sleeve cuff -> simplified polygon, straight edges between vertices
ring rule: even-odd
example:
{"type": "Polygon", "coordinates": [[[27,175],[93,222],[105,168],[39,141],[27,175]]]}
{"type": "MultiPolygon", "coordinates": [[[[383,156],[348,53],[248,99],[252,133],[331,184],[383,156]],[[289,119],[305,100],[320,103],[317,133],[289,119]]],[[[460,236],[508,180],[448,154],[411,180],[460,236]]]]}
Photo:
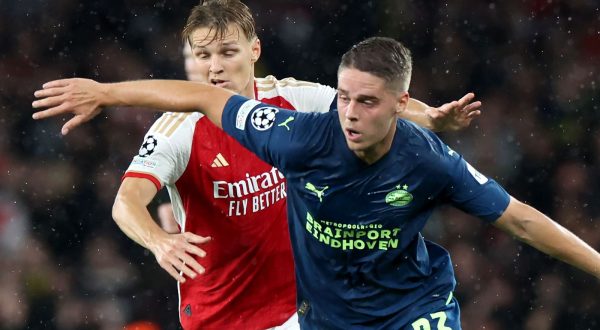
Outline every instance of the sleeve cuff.
{"type": "Polygon", "coordinates": [[[126,177],[139,178],[143,178],[149,180],[156,186],[157,190],[159,190],[162,188],[162,184],[160,182],[156,177],[148,173],[136,172],[126,172],[121,179],[121,181],[125,179],[126,177]]]}

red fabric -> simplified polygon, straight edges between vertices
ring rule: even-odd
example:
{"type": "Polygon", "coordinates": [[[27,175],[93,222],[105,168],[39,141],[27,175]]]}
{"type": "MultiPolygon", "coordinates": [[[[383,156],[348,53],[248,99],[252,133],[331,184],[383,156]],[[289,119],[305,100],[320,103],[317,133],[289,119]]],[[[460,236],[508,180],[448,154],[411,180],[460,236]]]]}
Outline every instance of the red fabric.
{"type": "MultiPolygon", "coordinates": [[[[238,328],[249,329],[263,329],[283,324],[295,311],[295,287],[293,261],[286,219],[286,200],[281,198],[273,203],[272,195],[285,191],[285,179],[272,180],[273,186],[250,193],[233,198],[215,198],[215,186],[227,187],[227,183],[237,183],[253,176],[264,175],[273,178],[273,167],[261,161],[205,118],[197,122],[190,161],[186,170],[176,184],[187,218],[183,230],[214,238],[212,242],[201,247],[207,252],[207,257],[197,260],[208,270],[205,274],[180,285],[181,302],[180,309],[181,322],[185,329],[199,328],[214,329],[238,328]],[[230,163],[228,167],[210,167],[218,152],[230,163]],[[260,198],[264,208],[260,210],[260,198]],[[185,309],[190,304],[187,314],[185,309]]],[[[230,195],[229,188],[224,188],[217,194],[230,195]]]]}
{"type": "MultiPolygon", "coordinates": [[[[184,230],[213,238],[212,242],[201,247],[208,253],[206,257],[198,260],[206,269],[206,273],[180,285],[180,319],[184,329],[265,329],[282,324],[295,313],[295,299],[296,291],[292,253],[286,219],[286,198],[275,199],[285,193],[285,180],[279,177],[273,167],[263,162],[216,126],[206,118],[201,118],[196,125],[188,167],[176,184],[186,215],[184,230]],[[233,198],[215,198],[215,194],[220,196],[229,195],[228,183],[252,182],[252,177],[261,177],[255,181],[260,185],[258,190],[233,198]],[[221,167],[211,167],[217,154],[221,154],[229,165],[221,167]],[[263,181],[268,177],[270,182],[263,181]]],[[[280,97],[260,101],[278,106],[293,109],[289,102],[280,97]]]]}
{"type": "Polygon", "coordinates": [[[128,171],[123,175],[122,180],[126,178],[127,177],[140,178],[144,178],[149,180],[156,186],[157,190],[161,190],[162,186],[160,182],[157,178],[152,175],[147,173],[135,172],[128,171]]]}

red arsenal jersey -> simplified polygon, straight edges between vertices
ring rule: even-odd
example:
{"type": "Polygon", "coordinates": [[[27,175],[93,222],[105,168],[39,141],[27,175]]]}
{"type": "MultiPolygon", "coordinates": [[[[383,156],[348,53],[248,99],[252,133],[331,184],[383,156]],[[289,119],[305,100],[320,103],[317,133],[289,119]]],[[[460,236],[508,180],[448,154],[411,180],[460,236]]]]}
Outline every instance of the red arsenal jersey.
{"type": "MultiPolygon", "coordinates": [[[[212,241],[201,247],[208,253],[205,258],[198,260],[206,269],[206,273],[179,285],[181,325],[186,329],[265,329],[282,324],[295,313],[295,288],[293,262],[286,219],[286,183],[282,174],[275,168],[263,162],[199,113],[165,113],[149,130],[137,155],[124,176],[148,178],[159,188],[166,186],[170,195],[176,219],[183,231],[213,237],[212,241]]],[[[336,91],[330,87],[288,78],[281,81],[269,76],[255,79],[255,97],[260,101],[281,107],[306,112],[329,112],[336,91]]]]}

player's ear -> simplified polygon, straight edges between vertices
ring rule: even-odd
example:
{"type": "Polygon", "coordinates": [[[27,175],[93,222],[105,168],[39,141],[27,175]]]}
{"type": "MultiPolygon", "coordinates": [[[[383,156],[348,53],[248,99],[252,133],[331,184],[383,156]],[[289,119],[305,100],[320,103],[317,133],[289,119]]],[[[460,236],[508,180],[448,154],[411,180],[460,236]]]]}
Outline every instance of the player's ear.
{"type": "Polygon", "coordinates": [[[257,38],[256,37],[252,43],[251,50],[252,54],[251,59],[252,63],[255,63],[259,58],[261,54],[261,46],[260,39],[257,38]]]}
{"type": "Polygon", "coordinates": [[[397,115],[405,111],[409,101],[409,93],[405,91],[404,92],[400,92],[397,97],[396,109],[396,113],[397,115]]]}

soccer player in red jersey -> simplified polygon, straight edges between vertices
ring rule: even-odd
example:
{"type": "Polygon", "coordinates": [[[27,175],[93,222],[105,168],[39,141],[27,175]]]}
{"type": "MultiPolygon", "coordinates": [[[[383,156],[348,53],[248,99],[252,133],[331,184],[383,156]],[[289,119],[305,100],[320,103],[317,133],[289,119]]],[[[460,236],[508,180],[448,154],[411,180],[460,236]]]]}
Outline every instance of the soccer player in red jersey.
{"type": "MultiPolygon", "coordinates": [[[[280,329],[297,328],[294,271],[286,219],[286,198],[285,179],[277,169],[263,162],[199,113],[166,113],[156,121],[145,136],[143,144],[125,174],[114,205],[113,217],[124,233],[154,254],[161,267],[178,280],[180,301],[179,316],[184,329],[264,329],[276,327],[280,329]],[[168,234],[153,221],[146,207],[162,187],[168,188],[180,234],[168,234]]],[[[308,112],[327,112],[335,101],[336,90],[330,87],[288,78],[279,80],[272,76],[254,78],[254,65],[262,51],[250,9],[237,0],[211,0],[193,8],[182,36],[190,43],[194,62],[186,62],[190,78],[225,88],[250,98],[279,107],[308,112]]],[[[454,129],[466,126],[479,114],[479,102],[471,103],[472,93],[459,100],[433,110],[419,101],[411,101],[404,116],[424,126],[439,130],[454,129]]]]}

